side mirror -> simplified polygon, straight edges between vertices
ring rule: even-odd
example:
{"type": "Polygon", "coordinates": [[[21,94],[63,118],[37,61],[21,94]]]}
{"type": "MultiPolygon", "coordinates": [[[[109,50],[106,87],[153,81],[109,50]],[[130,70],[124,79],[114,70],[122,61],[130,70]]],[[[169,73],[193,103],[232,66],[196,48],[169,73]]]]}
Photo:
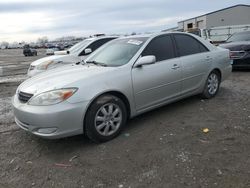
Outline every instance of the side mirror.
{"type": "Polygon", "coordinates": [[[84,51],[85,55],[91,54],[92,53],[92,49],[90,48],[86,48],[84,51]]]}
{"type": "Polygon", "coordinates": [[[146,56],[142,57],[136,62],[135,67],[142,67],[144,65],[148,65],[156,63],[156,57],[152,55],[148,55],[150,56],[146,56]]]}

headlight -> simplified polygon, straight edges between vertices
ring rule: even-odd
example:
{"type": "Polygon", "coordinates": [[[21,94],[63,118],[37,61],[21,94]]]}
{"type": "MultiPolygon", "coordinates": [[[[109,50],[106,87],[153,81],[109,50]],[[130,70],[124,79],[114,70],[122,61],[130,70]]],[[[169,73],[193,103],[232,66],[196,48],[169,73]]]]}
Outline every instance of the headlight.
{"type": "Polygon", "coordinates": [[[66,89],[61,89],[49,91],[44,93],[42,93],[33,97],[29,100],[28,105],[39,106],[47,106],[57,104],[64,101],[72,96],[77,90],[77,88],[64,88],[66,89]]]}
{"type": "Polygon", "coordinates": [[[48,66],[56,62],[49,60],[51,61],[47,61],[40,64],[36,66],[38,70],[47,70],[48,66]]]}

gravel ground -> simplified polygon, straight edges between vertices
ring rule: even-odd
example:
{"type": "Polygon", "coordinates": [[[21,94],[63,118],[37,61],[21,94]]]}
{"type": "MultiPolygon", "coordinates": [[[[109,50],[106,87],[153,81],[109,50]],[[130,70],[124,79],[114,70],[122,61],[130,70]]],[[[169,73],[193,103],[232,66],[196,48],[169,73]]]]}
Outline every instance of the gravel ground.
{"type": "MultiPolygon", "coordinates": [[[[193,188],[245,188],[250,187],[250,77],[249,71],[238,71],[232,73],[231,77],[222,84],[220,92],[213,100],[201,100],[199,96],[194,96],[142,115],[130,120],[122,134],[117,138],[107,143],[97,145],[80,136],[57,140],[45,140],[29,134],[19,128],[14,124],[10,101],[19,82],[4,82],[0,84],[0,187],[6,188],[11,187],[27,188],[32,187],[69,187],[76,188],[109,187],[125,188],[129,187],[178,188],[188,187],[193,188]],[[203,128],[209,128],[209,133],[203,133],[203,128]]],[[[15,61],[12,56],[8,58],[4,61],[15,61]]]]}
{"type": "Polygon", "coordinates": [[[6,78],[9,78],[9,76],[18,77],[24,77],[24,76],[27,72],[28,66],[29,68],[30,63],[45,56],[45,50],[43,49],[38,49],[38,56],[33,56],[25,57],[23,54],[23,53],[22,49],[6,50],[1,50],[0,48],[0,83],[6,80],[6,78]]]}

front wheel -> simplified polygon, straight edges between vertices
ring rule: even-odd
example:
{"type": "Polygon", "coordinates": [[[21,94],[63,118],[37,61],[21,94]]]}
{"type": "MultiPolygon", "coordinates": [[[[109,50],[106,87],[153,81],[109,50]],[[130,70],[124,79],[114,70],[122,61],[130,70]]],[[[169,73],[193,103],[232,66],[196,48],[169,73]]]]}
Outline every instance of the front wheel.
{"type": "Polygon", "coordinates": [[[119,98],[115,96],[111,95],[103,95],[94,101],[89,108],[86,115],[85,124],[85,134],[86,134],[88,138],[97,143],[109,141],[119,135],[119,134],[126,123],[127,117],[127,113],[126,108],[123,101],[119,98]]]}
{"type": "Polygon", "coordinates": [[[221,80],[220,73],[219,75],[218,71],[212,71],[209,75],[206,82],[203,93],[202,92],[202,97],[206,99],[209,99],[214,97],[218,93],[220,85],[221,80]]]}

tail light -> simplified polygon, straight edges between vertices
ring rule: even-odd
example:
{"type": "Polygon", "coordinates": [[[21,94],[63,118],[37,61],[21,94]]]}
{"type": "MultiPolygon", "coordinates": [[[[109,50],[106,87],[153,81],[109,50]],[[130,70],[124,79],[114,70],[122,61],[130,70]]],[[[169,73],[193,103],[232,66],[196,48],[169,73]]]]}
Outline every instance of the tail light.
{"type": "Polygon", "coordinates": [[[243,58],[246,54],[246,52],[244,51],[230,51],[230,59],[239,59],[243,58]]]}

